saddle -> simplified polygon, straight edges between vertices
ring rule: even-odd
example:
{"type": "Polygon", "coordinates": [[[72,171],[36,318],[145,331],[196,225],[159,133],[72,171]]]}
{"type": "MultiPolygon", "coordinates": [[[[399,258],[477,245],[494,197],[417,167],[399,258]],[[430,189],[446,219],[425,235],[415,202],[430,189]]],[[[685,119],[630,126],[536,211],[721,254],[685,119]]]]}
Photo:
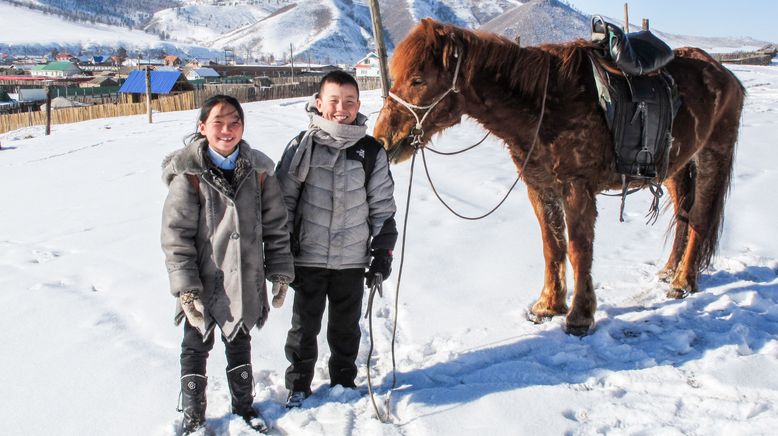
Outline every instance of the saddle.
{"type": "Polygon", "coordinates": [[[662,195],[661,183],[666,175],[669,159],[669,149],[672,143],[672,122],[680,106],[680,100],[675,82],[670,74],[663,69],[674,57],[672,49],[649,31],[625,34],[619,27],[596,16],[592,18],[592,39],[596,46],[590,55],[598,96],[598,101],[604,112],[607,124],[612,133],[615,155],[615,171],[622,175],[622,211],[629,181],[641,180],[650,186],[655,198],[651,208],[654,216],[658,211],[659,199],[662,195]]]}

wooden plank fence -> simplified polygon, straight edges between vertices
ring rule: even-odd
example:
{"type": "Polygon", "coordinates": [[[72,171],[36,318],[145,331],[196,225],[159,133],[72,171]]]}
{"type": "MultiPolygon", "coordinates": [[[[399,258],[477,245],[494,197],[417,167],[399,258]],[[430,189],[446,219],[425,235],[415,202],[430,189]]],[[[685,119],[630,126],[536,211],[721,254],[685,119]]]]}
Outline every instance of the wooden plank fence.
{"type": "MultiPolygon", "coordinates": [[[[160,96],[152,100],[152,109],[157,112],[165,112],[198,109],[206,99],[216,94],[226,94],[234,96],[242,103],[248,102],[309,96],[318,91],[319,77],[303,77],[294,81],[288,80],[280,81],[269,88],[262,88],[249,84],[244,85],[230,84],[206,84],[205,88],[169,96],[160,96]]],[[[145,102],[139,103],[113,103],[74,108],[52,109],[52,124],[67,124],[95,119],[146,114],[145,102]]],[[[46,113],[41,111],[31,111],[24,113],[20,113],[0,115],[0,134],[26,127],[46,124],[46,113]]],[[[358,78],[361,90],[380,88],[380,80],[372,78],[358,78]]]]}

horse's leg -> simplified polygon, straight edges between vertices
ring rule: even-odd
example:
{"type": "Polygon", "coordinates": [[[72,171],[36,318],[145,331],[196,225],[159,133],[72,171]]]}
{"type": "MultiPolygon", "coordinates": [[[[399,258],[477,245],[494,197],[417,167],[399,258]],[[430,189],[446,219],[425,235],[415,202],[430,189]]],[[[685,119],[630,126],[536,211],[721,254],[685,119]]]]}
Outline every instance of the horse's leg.
{"type": "MultiPolygon", "coordinates": [[[[722,134],[714,134],[709,143],[696,154],[697,172],[694,182],[694,200],[689,215],[688,234],[686,248],[671,283],[671,290],[666,294],[670,298],[682,298],[698,290],[697,281],[698,272],[707,267],[715,253],[722,224],[725,198],[730,185],[732,171],[734,148],[734,137],[727,141],[721,135],[732,135],[732,130],[722,128],[722,134]]],[[[737,127],[733,134],[737,136],[737,127]]]]}
{"type": "Polygon", "coordinates": [[[528,194],[540,226],[543,243],[543,248],[545,263],[544,285],[539,298],[531,307],[530,312],[535,322],[541,322],[556,315],[562,315],[567,313],[566,296],[567,292],[566,281],[566,253],[567,247],[565,233],[564,213],[562,207],[560,198],[551,191],[541,192],[527,185],[528,194]]]}
{"type": "Polygon", "coordinates": [[[674,210],[674,218],[671,225],[674,226],[674,239],[670,255],[665,265],[657,274],[660,280],[669,283],[672,279],[685,250],[688,234],[689,210],[690,212],[694,199],[694,180],[696,168],[694,162],[692,160],[674,175],[666,180],[664,184],[670,194],[672,203],[674,210]]]}
{"type": "Polygon", "coordinates": [[[574,273],[575,286],[571,306],[566,318],[566,332],[580,336],[587,334],[594,322],[594,314],[596,307],[596,297],[593,287],[591,273],[593,253],[594,227],[597,214],[595,198],[593,192],[582,183],[571,182],[568,186],[568,190],[564,198],[565,216],[568,229],[568,237],[569,243],[568,254],[574,273]]]}

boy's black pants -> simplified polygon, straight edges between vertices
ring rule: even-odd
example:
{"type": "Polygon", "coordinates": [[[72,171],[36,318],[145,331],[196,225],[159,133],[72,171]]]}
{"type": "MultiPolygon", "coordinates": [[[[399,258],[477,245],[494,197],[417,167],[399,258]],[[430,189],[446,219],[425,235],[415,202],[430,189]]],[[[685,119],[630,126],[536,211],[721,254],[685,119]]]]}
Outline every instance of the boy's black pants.
{"type": "Polygon", "coordinates": [[[361,333],[359,325],[364,287],[364,268],[338,270],[307,267],[296,267],[292,324],[285,346],[285,353],[290,365],[286,371],[285,384],[288,390],[309,392],[318,355],[317,336],[321,329],[321,323],[325,307],[329,299],[327,338],[331,354],[328,364],[331,386],[339,384],[345,387],[355,387],[354,381],[357,373],[356,360],[359,347],[361,333]]]}
{"type": "MultiPolygon", "coordinates": [[[[204,343],[203,337],[195,327],[194,327],[185,319],[184,328],[184,337],[182,341],[180,360],[182,376],[193,374],[205,375],[207,358],[214,345],[214,337],[219,333],[215,330],[204,343]]],[[[223,335],[220,335],[225,346],[225,353],[229,369],[242,365],[251,363],[251,335],[241,330],[230,343],[223,335]]]]}

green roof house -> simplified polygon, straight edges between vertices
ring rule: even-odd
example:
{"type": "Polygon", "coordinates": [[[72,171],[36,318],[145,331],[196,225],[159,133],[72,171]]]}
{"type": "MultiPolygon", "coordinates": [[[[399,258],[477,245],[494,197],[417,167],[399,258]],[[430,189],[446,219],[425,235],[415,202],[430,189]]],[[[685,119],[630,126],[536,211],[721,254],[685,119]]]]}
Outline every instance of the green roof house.
{"type": "Polygon", "coordinates": [[[58,61],[43,65],[36,65],[30,70],[32,76],[43,76],[57,78],[68,77],[81,74],[82,72],[80,68],[71,62],[65,61],[58,61]]]}

